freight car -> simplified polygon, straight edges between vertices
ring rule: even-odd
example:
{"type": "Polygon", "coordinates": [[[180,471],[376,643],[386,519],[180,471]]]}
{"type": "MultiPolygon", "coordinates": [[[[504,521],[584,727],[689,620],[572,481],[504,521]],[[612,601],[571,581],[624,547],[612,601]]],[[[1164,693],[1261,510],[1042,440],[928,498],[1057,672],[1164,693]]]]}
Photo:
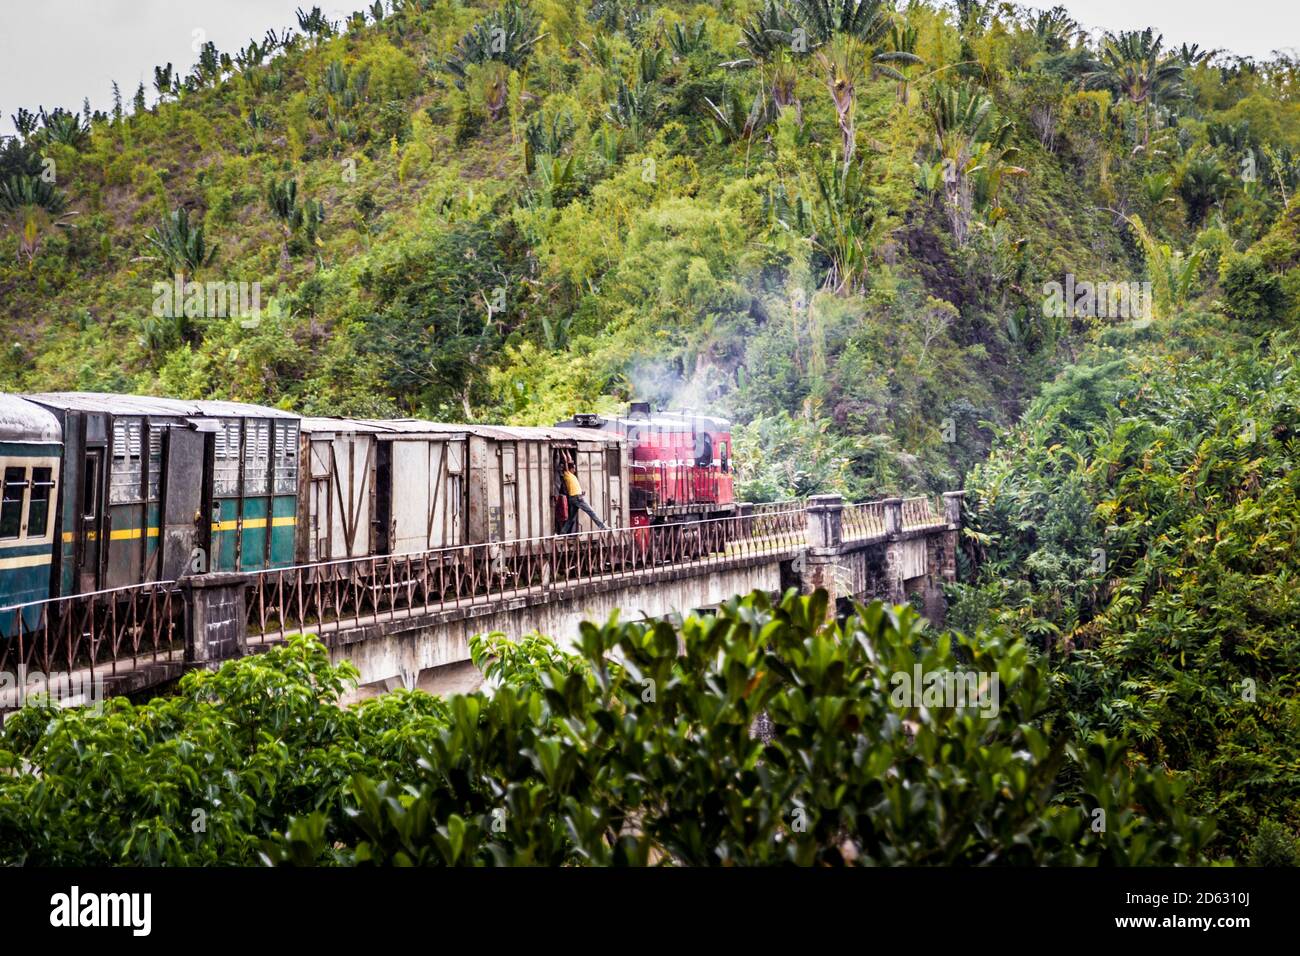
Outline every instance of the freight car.
{"type": "Polygon", "coordinates": [[[531,541],[555,534],[564,518],[558,484],[559,466],[565,456],[572,457],[589,502],[612,528],[628,526],[628,462],[621,436],[578,430],[445,424],[414,420],[307,418],[301,424],[301,458],[305,463],[299,483],[297,561],[304,563],[391,554],[408,554],[458,546],[514,540],[531,541]]]}
{"type": "Polygon", "coordinates": [[[685,411],[652,413],[647,403],[632,403],[626,416],[579,415],[558,424],[562,427],[616,434],[626,439],[631,457],[630,524],[636,526],[723,517],[735,512],[731,424],[724,419],[685,411]]]}
{"type": "Polygon", "coordinates": [[[55,518],[52,583],[53,596],[92,592],[146,582],[175,579],[190,571],[246,571],[292,563],[297,496],[298,416],[274,409],[231,402],[193,402],[137,396],[84,393],[44,393],[25,396],[28,401],[49,411],[61,427],[63,488],[55,518]]]}
{"type": "MultiPolygon", "coordinates": [[[[21,398],[0,394],[0,585],[0,608],[45,599],[49,594],[55,520],[53,512],[59,489],[62,432],[58,419],[48,411],[21,398]]],[[[0,638],[14,635],[18,629],[17,612],[0,610],[0,638]]],[[[27,630],[40,626],[40,606],[25,609],[22,627],[27,630]]]]}

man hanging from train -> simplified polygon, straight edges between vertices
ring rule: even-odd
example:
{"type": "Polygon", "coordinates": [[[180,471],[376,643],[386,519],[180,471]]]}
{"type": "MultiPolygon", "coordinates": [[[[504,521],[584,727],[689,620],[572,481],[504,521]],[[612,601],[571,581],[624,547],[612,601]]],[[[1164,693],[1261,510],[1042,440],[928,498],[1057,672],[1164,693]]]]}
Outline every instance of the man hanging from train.
{"type": "Polygon", "coordinates": [[[571,534],[577,531],[579,510],[586,513],[600,530],[606,530],[606,526],[591,506],[586,502],[581,485],[573,470],[573,462],[571,456],[565,455],[562,476],[563,489],[568,501],[567,517],[560,530],[560,534],[571,534]]]}

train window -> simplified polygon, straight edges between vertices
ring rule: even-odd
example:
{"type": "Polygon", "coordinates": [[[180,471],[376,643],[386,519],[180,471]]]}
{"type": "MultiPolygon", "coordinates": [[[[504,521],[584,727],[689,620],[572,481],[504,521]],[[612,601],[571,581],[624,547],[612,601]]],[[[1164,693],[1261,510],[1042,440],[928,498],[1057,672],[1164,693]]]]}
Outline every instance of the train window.
{"type": "Polygon", "coordinates": [[[729,457],[728,444],[724,441],[720,447],[720,465],[722,473],[727,473],[730,471],[729,462],[729,457]]]}
{"type": "Polygon", "coordinates": [[[28,538],[43,538],[48,530],[49,514],[49,507],[55,483],[52,479],[53,471],[48,467],[38,467],[33,469],[33,474],[30,494],[27,535],[28,538]]]}
{"type": "Polygon", "coordinates": [[[215,432],[213,492],[220,497],[234,496],[239,494],[240,431],[240,422],[236,420],[222,420],[220,428],[215,432]]]}
{"type": "Polygon", "coordinates": [[[297,487],[298,425],[291,421],[276,421],[275,429],[274,493],[296,493],[297,487]]]}
{"type": "Polygon", "coordinates": [[[21,520],[24,496],[27,486],[26,471],[25,467],[7,467],[4,471],[2,493],[0,493],[0,539],[15,538],[19,537],[21,530],[21,520]]]}
{"type": "Polygon", "coordinates": [[[270,461],[270,422],[266,420],[254,420],[246,420],[245,427],[244,454],[244,493],[248,495],[261,495],[268,493],[270,461]]]}
{"type": "Polygon", "coordinates": [[[710,467],[713,463],[713,448],[711,436],[706,432],[701,435],[698,446],[699,452],[696,462],[697,467],[710,467]]]}
{"type": "Polygon", "coordinates": [[[114,422],[110,491],[110,504],[129,503],[141,500],[142,463],[141,458],[142,425],[141,421],[118,420],[114,422]]]}

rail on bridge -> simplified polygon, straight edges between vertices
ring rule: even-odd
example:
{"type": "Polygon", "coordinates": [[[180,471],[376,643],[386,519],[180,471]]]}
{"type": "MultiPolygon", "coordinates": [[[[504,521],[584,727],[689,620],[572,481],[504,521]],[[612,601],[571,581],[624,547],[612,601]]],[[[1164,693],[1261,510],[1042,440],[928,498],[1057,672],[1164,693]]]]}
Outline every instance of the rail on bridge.
{"type": "Polygon", "coordinates": [[[521,601],[558,601],[594,588],[656,582],[670,575],[708,574],[765,562],[791,562],[805,591],[821,587],[841,596],[873,590],[896,602],[906,599],[906,546],[938,535],[952,535],[940,563],[951,560],[963,492],[949,492],[939,507],[923,497],[845,504],[837,495],[742,506],[735,515],[716,519],[461,546],[417,553],[342,560],[242,574],[210,574],[0,608],[0,679],[0,713],[22,704],[25,686],[45,680],[51,696],[81,702],[78,697],[134,692],[179,676],[187,667],[203,666],[284,640],[292,634],[337,632],[379,621],[470,612],[521,601]],[[845,555],[864,555],[875,548],[877,566],[844,583],[845,555]]]}

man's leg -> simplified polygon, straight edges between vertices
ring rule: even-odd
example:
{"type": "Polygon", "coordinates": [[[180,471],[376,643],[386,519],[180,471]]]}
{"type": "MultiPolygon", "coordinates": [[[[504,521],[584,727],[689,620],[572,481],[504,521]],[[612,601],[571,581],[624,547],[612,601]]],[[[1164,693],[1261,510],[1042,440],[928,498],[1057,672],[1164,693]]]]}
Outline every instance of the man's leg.
{"type": "Polygon", "coordinates": [[[567,496],[568,507],[567,508],[567,516],[561,527],[559,534],[565,535],[573,533],[576,529],[578,518],[578,512],[575,504],[576,498],[572,496],[567,496]]]}
{"type": "Polygon", "coordinates": [[[571,501],[576,501],[576,507],[579,508],[589,516],[600,530],[605,530],[606,526],[598,515],[585,500],[585,497],[580,496],[575,499],[571,499],[571,501]]]}

